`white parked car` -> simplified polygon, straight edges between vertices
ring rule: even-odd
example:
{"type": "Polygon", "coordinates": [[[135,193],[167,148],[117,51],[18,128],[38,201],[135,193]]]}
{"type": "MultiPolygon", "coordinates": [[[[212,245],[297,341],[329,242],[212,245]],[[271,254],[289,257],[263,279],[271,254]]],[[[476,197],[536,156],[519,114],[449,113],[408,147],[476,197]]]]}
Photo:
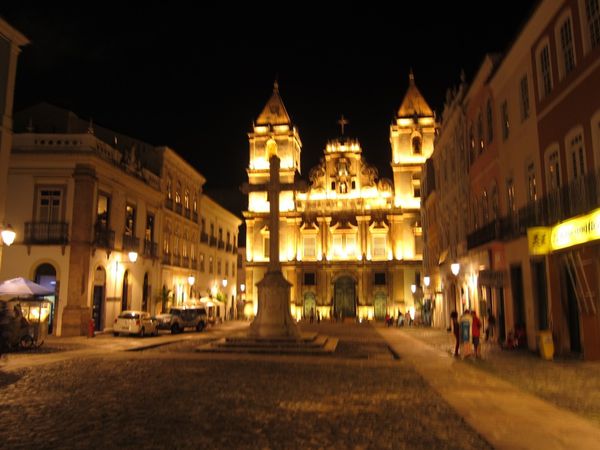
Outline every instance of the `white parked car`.
{"type": "Polygon", "coordinates": [[[147,312],[141,311],[122,311],[119,316],[115,320],[113,330],[113,334],[117,336],[122,333],[125,334],[136,334],[142,337],[146,335],[158,335],[158,321],[147,312]]]}

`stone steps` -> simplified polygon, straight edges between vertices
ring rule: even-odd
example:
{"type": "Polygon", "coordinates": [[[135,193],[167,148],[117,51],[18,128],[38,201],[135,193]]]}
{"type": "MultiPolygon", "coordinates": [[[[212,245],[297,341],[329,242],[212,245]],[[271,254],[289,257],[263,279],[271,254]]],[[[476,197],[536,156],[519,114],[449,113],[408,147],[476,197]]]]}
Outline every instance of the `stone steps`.
{"type": "Polygon", "coordinates": [[[197,347],[195,351],[202,352],[250,353],[283,354],[322,355],[331,354],[335,351],[339,339],[316,333],[302,333],[299,339],[295,339],[286,337],[276,338],[255,338],[244,336],[234,336],[222,339],[197,347]]]}

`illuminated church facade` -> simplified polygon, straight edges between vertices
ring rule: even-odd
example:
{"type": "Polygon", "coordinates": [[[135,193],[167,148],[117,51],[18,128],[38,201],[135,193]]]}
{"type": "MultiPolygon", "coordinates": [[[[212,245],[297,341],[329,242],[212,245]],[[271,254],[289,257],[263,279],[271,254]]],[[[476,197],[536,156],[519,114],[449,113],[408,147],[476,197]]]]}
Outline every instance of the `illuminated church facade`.
{"type": "MultiPolygon", "coordinates": [[[[292,285],[290,304],[292,315],[298,319],[319,313],[321,317],[353,318],[359,320],[379,319],[415,308],[422,295],[420,276],[422,260],[422,232],[420,222],[420,190],[421,166],[431,154],[437,125],[434,114],[417,88],[411,73],[407,92],[390,127],[391,161],[393,180],[378,177],[378,169],[368,164],[359,141],[344,136],[342,119],[342,136],[327,143],[320,163],[309,171],[308,189],[304,191],[283,191],[280,195],[280,256],[284,276],[292,285]]],[[[255,122],[249,135],[249,151],[248,184],[253,185],[265,184],[269,179],[269,155],[275,152],[280,159],[280,178],[282,183],[291,183],[300,176],[302,143],[298,131],[288,114],[275,82],[273,93],[255,122]]],[[[256,314],[257,305],[257,284],[266,273],[269,259],[269,204],[266,191],[249,192],[248,209],[244,213],[246,228],[246,315],[256,314]]]]}

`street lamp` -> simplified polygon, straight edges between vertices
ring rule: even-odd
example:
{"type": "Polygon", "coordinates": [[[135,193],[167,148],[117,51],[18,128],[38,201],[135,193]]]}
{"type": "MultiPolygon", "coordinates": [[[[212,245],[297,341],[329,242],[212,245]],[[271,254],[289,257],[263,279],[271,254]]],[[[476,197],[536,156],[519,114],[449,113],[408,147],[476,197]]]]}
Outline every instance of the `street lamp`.
{"type": "Polygon", "coordinates": [[[16,235],[15,231],[14,230],[10,224],[8,224],[0,233],[3,242],[6,246],[10,246],[14,242],[16,235]]]}
{"type": "Polygon", "coordinates": [[[223,288],[226,288],[227,287],[228,281],[227,279],[223,279],[222,282],[223,288]]]}
{"type": "Polygon", "coordinates": [[[245,285],[246,284],[242,283],[240,285],[240,290],[243,294],[245,291],[245,285]]]}
{"type": "Polygon", "coordinates": [[[424,276],[423,280],[424,282],[425,287],[429,287],[430,285],[430,277],[428,276],[424,276]]]}
{"type": "Polygon", "coordinates": [[[411,291],[414,295],[416,292],[416,286],[415,284],[411,284],[411,291]]]}
{"type": "Polygon", "coordinates": [[[134,263],[137,261],[138,257],[138,253],[134,251],[130,251],[128,254],[128,257],[131,262],[134,263]]]}
{"type": "Polygon", "coordinates": [[[457,276],[459,274],[460,270],[460,264],[458,263],[452,263],[450,267],[452,272],[454,276],[457,276]]]}
{"type": "Polygon", "coordinates": [[[191,299],[193,296],[193,287],[195,283],[195,278],[193,274],[190,274],[187,279],[189,284],[190,288],[189,298],[191,299]]]}

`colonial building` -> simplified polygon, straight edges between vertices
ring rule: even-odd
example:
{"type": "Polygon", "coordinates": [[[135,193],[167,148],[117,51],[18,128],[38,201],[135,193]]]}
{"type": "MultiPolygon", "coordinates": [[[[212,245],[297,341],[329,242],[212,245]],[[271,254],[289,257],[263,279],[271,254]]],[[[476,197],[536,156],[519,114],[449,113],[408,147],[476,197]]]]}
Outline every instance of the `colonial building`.
{"type": "MultiPolygon", "coordinates": [[[[209,199],[203,201],[202,188],[205,178],[172,150],[165,147],[157,147],[82,120],[72,112],[46,104],[40,104],[16,114],[14,142],[8,173],[8,200],[6,209],[13,218],[18,240],[5,252],[10,264],[4,264],[0,273],[1,280],[23,275],[55,290],[49,314],[51,332],[61,335],[87,334],[89,320],[93,319],[96,330],[110,330],[119,311],[131,309],[159,312],[173,304],[188,304],[193,300],[201,301],[200,295],[189,288],[196,278],[204,290],[216,283],[213,276],[208,281],[199,262],[203,246],[200,228],[202,217],[209,217],[228,232],[228,245],[215,243],[217,250],[215,257],[235,266],[234,240],[240,220],[209,199]]],[[[235,290],[235,274],[225,269],[225,277],[218,273],[219,290],[210,294],[230,297],[223,280],[230,277],[235,290]]]]}
{"type": "MultiPolygon", "coordinates": [[[[383,318],[387,312],[394,315],[414,307],[421,298],[421,291],[411,292],[411,285],[419,286],[422,249],[420,218],[420,179],[421,165],[432,152],[436,126],[434,115],[417,88],[411,72],[408,90],[390,129],[391,158],[394,180],[380,179],[376,168],[367,163],[358,140],[344,135],[345,119],[341,119],[342,135],[327,142],[320,164],[309,171],[309,186],[307,191],[284,191],[280,196],[280,256],[284,276],[293,286],[291,296],[291,314],[299,319],[313,312],[322,316],[364,319],[383,318]]],[[[288,114],[275,84],[273,92],[249,134],[250,152],[248,174],[250,185],[264,184],[269,178],[268,155],[275,151],[281,161],[280,178],[283,183],[290,183],[299,175],[301,167],[300,155],[302,145],[298,131],[288,114]]],[[[244,213],[247,229],[246,252],[246,301],[252,303],[256,312],[257,296],[256,285],[266,273],[269,254],[268,200],[266,190],[249,193],[248,210],[244,213]]]]}
{"type": "MultiPolygon", "coordinates": [[[[12,27],[0,17],[0,140],[0,232],[12,229],[10,216],[5,216],[6,184],[12,141],[12,133],[13,129],[12,118],[13,103],[17,63],[20,48],[29,42],[26,37],[12,27]]],[[[3,236],[0,240],[0,267],[2,266],[3,244],[5,244],[3,236]]]]}
{"type": "MultiPolygon", "coordinates": [[[[598,0],[540,1],[502,59],[487,58],[456,110],[464,113],[465,138],[454,146],[463,146],[468,157],[468,230],[466,245],[455,257],[460,270],[454,278],[462,301],[456,304],[459,311],[469,306],[484,315],[488,307],[497,318],[499,340],[537,349],[540,332],[551,333],[557,352],[578,354],[587,359],[600,359],[600,295],[598,230],[600,199],[600,97],[595,93],[600,92],[600,10],[598,0]]],[[[442,138],[450,129],[443,122],[433,159],[435,163],[442,138]]],[[[443,179],[445,167],[435,168],[435,180],[443,179]]],[[[452,219],[440,222],[441,228],[456,226],[452,219]]],[[[465,183],[459,178],[453,182],[458,188],[465,183]]],[[[435,205],[427,204],[427,213],[435,205]]],[[[439,192],[448,190],[440,185],[439,192]]]]}

